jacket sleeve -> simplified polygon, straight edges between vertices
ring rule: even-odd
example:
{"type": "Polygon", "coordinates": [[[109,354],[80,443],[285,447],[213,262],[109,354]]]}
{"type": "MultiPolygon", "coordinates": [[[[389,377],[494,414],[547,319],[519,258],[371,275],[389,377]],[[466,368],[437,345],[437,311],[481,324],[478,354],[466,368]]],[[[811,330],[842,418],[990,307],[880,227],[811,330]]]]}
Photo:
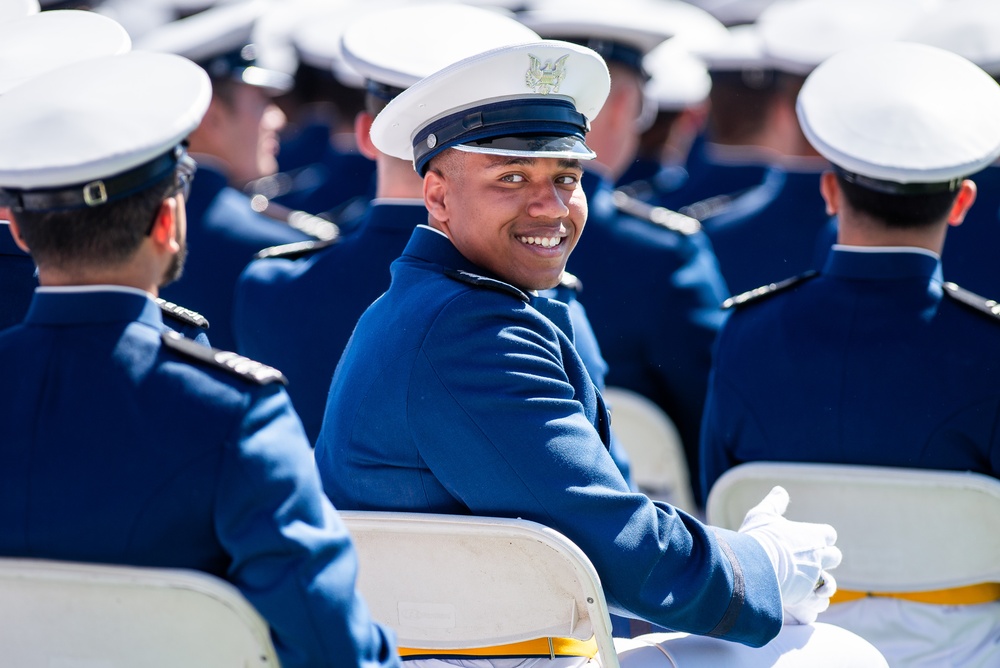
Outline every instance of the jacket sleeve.
{"type": "Polygon", "coordinates": [[[409,385],[407,420],[422,457],[438,479],[475,514],[520,517],[546,524],[565,534],[586,552],[597,569],[614,612],[647,620],[671,629],[721,637],[755,646],[763,645],[779,631],[782,617],[780,596],[772,567],[762,548],[750,537],[705,526],[691,516],[630,491],[612,461],[588,413],[587,384],[574,374],[586,374],[567,341],[561,340],[553,325],[531,308],[500,294],[477,291],[455,300],[439,314],[415,360],[409,385]]]}
{"type": "Polygon", "coordinates": [[[219,539],[231,557],[228,576],[270,624],[272,636],[283,667],[308,666],[355,666],[367,668],[397,666],[399,662],[391,633],[373,621],[355,588],[357,560],[348,532],[321,489],[311,450],[286,392],[275,384],[255,390],[250,404],[233,437],[222,472],[216,500],[216,525],[219,539]]]}

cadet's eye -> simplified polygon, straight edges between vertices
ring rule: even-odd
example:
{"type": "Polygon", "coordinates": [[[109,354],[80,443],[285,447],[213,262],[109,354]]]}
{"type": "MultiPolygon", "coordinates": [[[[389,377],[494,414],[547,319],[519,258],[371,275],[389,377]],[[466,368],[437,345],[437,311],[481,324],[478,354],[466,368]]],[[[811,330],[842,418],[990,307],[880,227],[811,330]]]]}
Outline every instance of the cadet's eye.
{"type": "Polygon", "coordinates": [[[556,182],[560,185],[574,185],[578,182],[579,178],[576,174],[568,174],[557,177],[556,182]]]}
{"type": "Polygon", "coordinates": [[[502,175],[501,180],[512,183],[520,183],[525,181],[524,175],[519,174],[507,174],[503,176],[502,175]]]}

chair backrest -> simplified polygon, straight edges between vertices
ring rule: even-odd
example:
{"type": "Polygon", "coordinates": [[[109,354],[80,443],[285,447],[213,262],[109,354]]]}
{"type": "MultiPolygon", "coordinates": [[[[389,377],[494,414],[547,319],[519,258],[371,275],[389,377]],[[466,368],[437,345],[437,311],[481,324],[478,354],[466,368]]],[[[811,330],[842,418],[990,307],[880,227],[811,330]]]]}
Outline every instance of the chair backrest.
{"type": "Polygon", "coordinates": [[[411,513],[344,511],[343,516],[359,554],[358,588],[376,618],[396,630],[399,646],[432,649],[478,648],[548,637],[596,638],[602,667],[617,668],[619,664],[614,649],[606,600],[595,569],[583,551],[555,530],[527,520],[411,513]]]}
{"type": "Polygon", "coordinates": [[[790,502],[786,518],[828,523],[835,527],[844,559],[834,574],[841,589],[858,591],[917,592],[952,588],[987,582],[1000,582],[1000,480],[976,473],[844,465],[755,462],[737,466],[720,477],[710,491],[707,504],[707,522],[726,528],[738,528],[747,510],[757,504],[775,484],[783,486],[789,492],[790,502]]]}
{"type": "Polygon", "coordinates": [[[602,393],[612,413],[612,429],[624,448],[630,460],[632,478],[641,491],[652,498],[666,501],[677,507],[689,512],[696,512],[698,508],[691,489],[688,466],[679,432],[670,418],[656,403],[640,394],[620,387],[607,387],[602,393]]]}
{"type": "Polygon", "coordinates": [[[11,666],[42,666],[64,668],[122,668],[136,666],[147,668],[244,668],[252,666],[279,667],[266,622],[232,585],[218,578],[196,571],[85,564],[67,562],[2,558],[0,568],[0,664],[11,666]]]}

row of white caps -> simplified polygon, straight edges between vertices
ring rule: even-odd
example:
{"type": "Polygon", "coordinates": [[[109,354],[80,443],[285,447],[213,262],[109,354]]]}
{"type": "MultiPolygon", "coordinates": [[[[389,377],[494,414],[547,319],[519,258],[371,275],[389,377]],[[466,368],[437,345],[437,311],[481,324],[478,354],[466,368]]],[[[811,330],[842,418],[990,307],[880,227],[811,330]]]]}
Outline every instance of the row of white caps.
{"type": "MultiPolygon", "coordinates": [[[[984,71],[965,59],[935,47],[898,42],[849,49],[827,59],[810,75],[800,95],[798,109],[804,132],[820,153],[844,169],[876,179],[902,183],[938,183],[971,174],[997,159],[1000,147],[1000,88],[984,71]]],[[[128,170],[172,149],[198,124],[212,94],[205,72],[186,59],[164,54],[134,52],[65,65],[16,86],[0,97],[0,188],[38,189],[83,184],[128,170]]],[[[406,159],[451,145],[478,151],[509,129],[518,112],[496,105],[513,101],[532,109],[555,109],[556,120],[545,126],[547,133],[581,141],[509,148],[488,146],[489,150],[586,157],[582,140],[588,123],[597,115],[607,95],[609,83],[606,65],[592,50],[575,45],[550,40],[519,43],[468,57],[414,83],[383,110],[372,129],[372,138],[381,151],[406,159]],[[485,111],[501,113],[486,118],[478,132],[467,136],[447,122],[450,116],[469,117],[485,111]]]]}

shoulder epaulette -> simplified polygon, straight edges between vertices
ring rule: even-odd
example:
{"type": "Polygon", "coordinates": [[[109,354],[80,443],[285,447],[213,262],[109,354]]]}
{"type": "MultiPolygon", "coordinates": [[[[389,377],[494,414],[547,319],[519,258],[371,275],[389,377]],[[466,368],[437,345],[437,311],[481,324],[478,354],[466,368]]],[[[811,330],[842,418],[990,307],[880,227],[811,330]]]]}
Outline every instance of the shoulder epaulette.
{"type": "Polygon", "coordinates": [[[772,296],[784,290],[800,284],[819,275],[819,271],[811,270],[800,275],[753,289],[730,298],[723,302],[722,308],[727,309],[753,302],[766,297],[772,296]]]}
{"type": "Polygon", "coordinates": [[[287,385],[287,380],[281,372],[274,368],[239,355],[235,353],[216,349],[197,343],[174,332],[163,332],[160,337],[164,345],[174,351],[186,357],[191,358],[216,368],[224,370],[248,381],[260,385],[265,385],[276,382],[287,385]]]}
{"type": "Polygon", "coordinates": [[[1000,303],[994,300],[985,298],[961,287],[954,283],[950,282],[943,283],[944,293],[956,301],[988,316],[995,320],[1000,320],[1000,303]]]}
{"type": "Polygon", "coordinates": [[[322,242],[328,242],[337,239],[340,235],[340,231],[337,224],[320,216],[297,210],[289,213],[287,217],[287,223],[290,227],[313,237],[322,242]]]}
{"type": "Polygon", "coordinates": [[[583,288],[581,280],[576,275],[564,270],[560,278],[560,284],[562,287],[577,293],[581,293],[583,288]]]}
{"type": "Polygon", "coordinates": [[[660,206],[654,206],[630,196],[620,190],[616,190],[613,194],[613,202],[620,211],[639,219],[648,221],[680,234],[689,235],[697,233],[701,228],[700,222],[693,218],[660,206]]]}
{"type": "Polygon", "coordinates": [[[736,192],[738,193],[716,195],[684,206],[679,209],[680,213],[690,216],[700,221],[702,221],[725,212],[731,206],[734,201],[743,191],[736,192]]]}
{"type": "Polygon", "coordinates": [[[489,289],[510,295],[526,303],[530,301],[528,295],[514,286],[504,282],[469,272],[449,269],[445,271],[446,275],[454,280],[478,287],[489,289]]]}
{"type": "Polygon", "coordinates": [[[337,238],[325,240],[309,240],[284,244],[263,249],[254,255],[254,259],[270,259],[277,258],[293,260],[306,256],[314,252],[337,243],[337,238]]]}
{"type": "Polygon", "coordinates": [[[209,329],[209,321],[202,315],[194,311],[178,305],[159,297],[155,300],[164,315],[188,325],[203,329],[209,329]]]}

